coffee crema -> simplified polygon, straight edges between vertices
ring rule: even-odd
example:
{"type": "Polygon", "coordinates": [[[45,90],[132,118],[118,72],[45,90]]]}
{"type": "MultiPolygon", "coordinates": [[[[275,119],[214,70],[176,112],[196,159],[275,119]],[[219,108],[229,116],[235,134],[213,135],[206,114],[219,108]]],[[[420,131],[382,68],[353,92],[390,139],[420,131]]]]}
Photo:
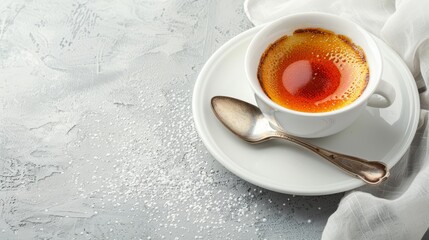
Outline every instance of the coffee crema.
{"type": "Polygon", "coordinates": [[[354,102],[362,93],[367,85],[369,77],[369,69],[364,52],[361,47],[357,46],[346,36],[336,34],[328,30],[317,28],[296,29],[291,36],[283,36],[270,45],[262,55],[258,69],[258,79],[267,96],[276,103],[286,108],[303,112],[327,112],[342,108],[354,102]]]}

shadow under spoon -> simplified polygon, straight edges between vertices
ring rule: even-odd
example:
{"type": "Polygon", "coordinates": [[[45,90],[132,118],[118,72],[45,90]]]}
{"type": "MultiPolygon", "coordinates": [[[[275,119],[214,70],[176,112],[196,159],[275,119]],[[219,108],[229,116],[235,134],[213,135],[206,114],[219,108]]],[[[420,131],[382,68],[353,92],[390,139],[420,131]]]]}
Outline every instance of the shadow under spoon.
{"type": "Polygon", "coordinates": [[[386,165],[382,162],[365,160],[360,158],[331,151],[306,142],[296,137],[272,128],[267,118],[265,118],[260,109],[253,105],[238,99],[224,96],[216,96],[211,99],[211,105],[216,116],[229,130],[242,139],[250,143],[255,144],[260,143],[275,138],[287,140],[297,144],[311,151],[332,163],[347,173],[360,179],[369,184],[377,184],[385,180],[390,174],[386,165]]]}

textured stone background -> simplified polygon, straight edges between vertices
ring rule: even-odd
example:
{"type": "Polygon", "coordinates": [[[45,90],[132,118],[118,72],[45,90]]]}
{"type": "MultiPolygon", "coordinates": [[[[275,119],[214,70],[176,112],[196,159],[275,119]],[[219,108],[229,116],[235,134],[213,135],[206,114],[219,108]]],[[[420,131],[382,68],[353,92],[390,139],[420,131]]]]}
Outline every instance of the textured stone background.
{"type": "Polygon", "coordinates": [[[242,1],[156,1],[107,1],[1,0],[0,5],[0,239],[304,239],[319,239],[329,216],[336,208],[342,194],[317,197],[302,197],[275,193],[250,184],[229,173],[207,152],[194,128],[191,109],[192,90],[198,74],[204,63],[213,52],[232,37],[252,27],[242,10],[242,1]]]}

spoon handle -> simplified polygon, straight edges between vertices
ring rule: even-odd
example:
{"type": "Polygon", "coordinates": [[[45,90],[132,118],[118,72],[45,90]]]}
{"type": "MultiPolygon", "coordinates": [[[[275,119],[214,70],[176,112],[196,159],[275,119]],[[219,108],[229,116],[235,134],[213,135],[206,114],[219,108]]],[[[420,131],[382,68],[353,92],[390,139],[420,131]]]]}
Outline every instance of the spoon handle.
{"type": "Polygon", "coordinates": [[[368,161],[360,158],[339,153],[335,152],[310,144],[292,136],[282,132],[276,132],[275,137],[281,138],[295,143],[310,150],[329,161],[347,173],[357,177],[361,179],[365,182],[369,184],[377,184],[387,179],[390,174],[388,168],[384,163],[376,161],[368,161]]]}

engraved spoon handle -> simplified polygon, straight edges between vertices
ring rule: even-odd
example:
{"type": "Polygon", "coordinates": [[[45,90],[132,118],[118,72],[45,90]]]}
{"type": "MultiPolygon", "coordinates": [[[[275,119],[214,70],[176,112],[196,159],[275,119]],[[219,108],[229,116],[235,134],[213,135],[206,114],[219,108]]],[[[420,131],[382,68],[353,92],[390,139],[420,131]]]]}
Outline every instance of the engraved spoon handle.
{"type": "Polygon", "coordinates": [[[299,139],[285,133],[281,132],[276,132],[275,137],[283,139],[288,140],[297,144],[310,150],[329,161],[344,171],[349,174],[357,177],[361,179],[365,182],[369,184],[377,184],[387,179],[390,174],[388,168],[384,163],[376,161],[368,161],[360,158],[339,153],[324,149],[303,141],[299,139]]]}

